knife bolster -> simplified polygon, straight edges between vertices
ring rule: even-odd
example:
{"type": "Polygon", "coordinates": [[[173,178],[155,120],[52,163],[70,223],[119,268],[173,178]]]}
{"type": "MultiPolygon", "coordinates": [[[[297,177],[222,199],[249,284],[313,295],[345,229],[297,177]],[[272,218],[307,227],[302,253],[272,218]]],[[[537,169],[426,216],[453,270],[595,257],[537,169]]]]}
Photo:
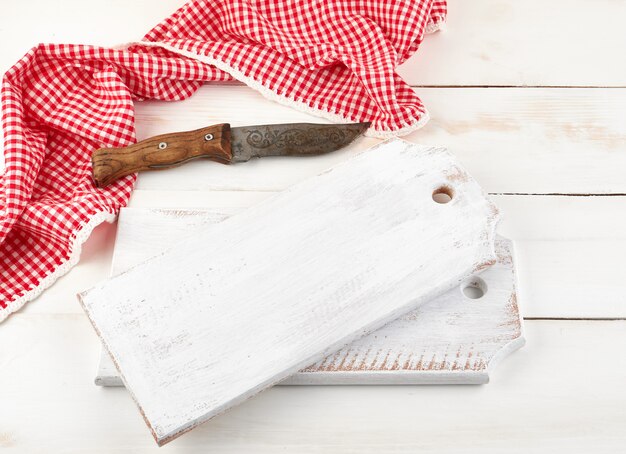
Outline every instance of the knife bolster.
{"type": "Polygon", "coordinates": [[[97,187],[103,187],[122,177],[141,171],[152,170],[161,170],[179,166],[190,160],[201,158],[207,158],[217,162],[228,164],[232,159],[230,125],[226,123],[211,126],[191,131],[165,134],[153,137],[123,148],[101,148],[92,153],[92,169],[94,181],[97,187]]]}

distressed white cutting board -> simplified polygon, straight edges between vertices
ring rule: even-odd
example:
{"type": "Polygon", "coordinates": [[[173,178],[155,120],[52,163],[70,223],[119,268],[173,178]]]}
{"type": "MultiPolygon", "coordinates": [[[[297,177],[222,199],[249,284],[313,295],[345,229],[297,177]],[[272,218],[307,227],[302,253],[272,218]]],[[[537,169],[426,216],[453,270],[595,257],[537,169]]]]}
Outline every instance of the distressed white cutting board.
{"type": "MultiPolygon", "coordinates": [[[[499,359],[523,345],[522,322],[517,304],[516,277],[512,244],[510,240],[498,237],[495,243],[497,263],[478,276],[468,278],[465,282],[369,335],[357,340],[340,351],[289,377],[280,384],[314,384],[318,385],[353,384],[481,384],[489,382],[489,375],[499,359]]],[[[173,210],[141,208],[123,208],[119,217],[111,274],[116,275],[158,254],[185,235],[192,235],[201,231],[203,227],[223,220],[242,209],[198,210],[173,210]]],[[[107,352],[103,348],[95,383],[102,386],[124,386],[117,370],[107,352]]]]}
{"type": "Polygon", "coordinates": [[[79,295],[82,305],[112,357],[155,438],[160,445],[336,351],[460,283],[463,279],[496,263],[493,244],[498,214],[494,205],[487,200],[480,187],[445,150],[422,147],[397,139],[381,144],[317,176],[296,185],[262,203],[183,240],[169,250],[79,295]],[[448,193],[453,199],[447,203],[435,203],[433,193],[448,193]]]}

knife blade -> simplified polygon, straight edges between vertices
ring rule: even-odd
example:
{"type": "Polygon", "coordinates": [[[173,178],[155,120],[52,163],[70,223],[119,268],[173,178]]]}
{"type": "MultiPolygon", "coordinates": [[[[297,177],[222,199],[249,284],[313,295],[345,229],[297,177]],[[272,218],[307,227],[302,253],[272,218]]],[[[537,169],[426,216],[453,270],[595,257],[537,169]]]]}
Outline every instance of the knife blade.
{"type": "Polygon", "coordinates": [[[301,123],[247,126],[231,128],[229,124],[225,123],[190,131],[165,134],[146,139],[126,147],[97,149],[92,155],[92,166],[93,178],[97,187],[103,187],[122,177],[141,171],[160,170],[176,167],[194,159],[205,158],[224,164],[244,162],[253,158],[271,156],[307,156],[323,154],[343,148],[364,132],[371,123],[333,124],[323,124],[301,123]]]}

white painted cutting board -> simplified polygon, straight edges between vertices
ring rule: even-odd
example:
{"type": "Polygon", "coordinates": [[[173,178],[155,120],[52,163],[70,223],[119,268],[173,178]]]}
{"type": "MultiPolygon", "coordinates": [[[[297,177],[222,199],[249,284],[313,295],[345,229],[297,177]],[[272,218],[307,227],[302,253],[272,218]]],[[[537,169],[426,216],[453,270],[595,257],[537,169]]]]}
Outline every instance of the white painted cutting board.
{"type": "MultiPolygon", "coordinates": [[[[497,263],[478,276],[470,277],[467,281],[363,338],[357,340],[340,351],[289,377],[280,384],[310,384],[323,385],[352,384],[483,384],[489,381],[490,373],[500,359],[523,345],[522,324],[517,302],[516,277],[512,241],[498,236],[495,244],[497,263]],[[463,292],[466,286],[474,290],[472,299],[463,292]]],[[[243,209],[197,210],[173,210],[141,208],[123,208],[120,214],[111,271],[112,275],[116,275],[160,253],[185,235],[192,235],[209,225],[223,220],[243,209]]],[[[117,370],[107,352],[103,348],[95,383],[102,386],[124,386],[117,370]]]]}
{"type": "Polygon", "coordinates": [[[323,358],[460,283],[463,279],[496,263],[493,245],[498,213],[477,184],[445,150],[422,147],[397,139],[381,144],[317,176],[296,185],[262,203],[179,242],[168,251],[79,295],[81,303],[112,357],[155,438],[160,445],[323,358]],[[435,203],[432,194],[444,192],[453,197],[448,203],[435,203]]]}

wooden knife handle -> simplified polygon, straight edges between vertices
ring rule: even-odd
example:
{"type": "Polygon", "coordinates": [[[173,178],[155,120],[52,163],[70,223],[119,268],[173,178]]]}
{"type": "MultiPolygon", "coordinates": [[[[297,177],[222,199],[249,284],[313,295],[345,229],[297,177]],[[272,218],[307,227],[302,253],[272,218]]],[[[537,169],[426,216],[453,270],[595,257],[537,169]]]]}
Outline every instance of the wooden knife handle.
{"type": "Polygon", "coordinates": [[[94,151],[92,155],[93,177],[97,187],[103,187],[124,176],[141,171],[166,169],[178,166],[190,160],[200,158],[207,158],[218,162],[227,164],[231,162],[232,157],[230,141],[230,124],[219,124],[191,131],[165,134],[153,137],[123,148],[102,148],[94,151]]]}

